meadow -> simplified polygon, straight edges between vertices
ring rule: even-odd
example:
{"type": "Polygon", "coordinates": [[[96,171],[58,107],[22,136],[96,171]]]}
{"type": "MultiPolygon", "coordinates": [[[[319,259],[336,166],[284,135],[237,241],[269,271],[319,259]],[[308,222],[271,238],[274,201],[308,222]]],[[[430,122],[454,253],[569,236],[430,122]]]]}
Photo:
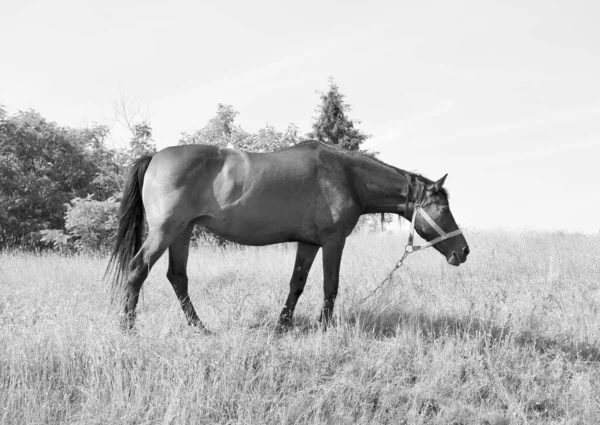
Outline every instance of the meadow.
{"type": "Polygon", "coordinates": [[[189,328],[166,277],[166,258],[161,258],[145,284],[135,333],[122,333],[102,277],[107,259],[100,256],[63,256],[53,253],[1,252],[0,257],[0,424],[371,424],[594,424],[600,417],[600,236],[536,232],[465,232],[472,251],[467,262],[457,269],[432,249],[410,255],[391,281],[363,304],[355,305],[383,280],[403,252],[406,234],[356,234],[349,238],[344,254],[334,326],[323,333],[317,320],[322,302],[322,272],[319,254],[296,310],[295,328],[281,336],[274,331],[277,318],[286,297],[295,254],[295,244],[216,251],[203,246],[192,250],[189,269],[191,297],[201,318],[214,335],[205,335],[189,328]]]}

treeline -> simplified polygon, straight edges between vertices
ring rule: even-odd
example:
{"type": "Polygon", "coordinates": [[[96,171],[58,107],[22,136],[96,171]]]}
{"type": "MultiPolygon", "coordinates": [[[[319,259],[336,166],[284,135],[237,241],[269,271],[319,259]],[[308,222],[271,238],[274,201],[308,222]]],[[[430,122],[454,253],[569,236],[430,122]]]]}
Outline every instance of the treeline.
{"type": "MultiPolygon", "coordinates": [[[[16,247],[34,249],[49,247],[61,250],[90,250],[103,251],[110,248],[117,224],[120,195],[129,165],[139,156],[157,151],[149,122],[130,125],[132,135],[126,148],[109,148],[106,143],[109,133],[108,126],[96,125],[85,128],[64,127],[49,121],[33,110],[9,115],[4,107],[0,106],[0,249],[16,247]]],[[[350,108],[334,82],[330,80],[328,92],[322,94],[312,131],[302,138],[296,125],[291,124],[282,132],[268,125],[254,133],[246,131],[234,122],[238,113],[231,105],[218,104],[216,115],[203,127],[191,134],[182,133],[178,144],[210,144],[258,152],[267,152],[294,145],[303,139],[309,138],[336,145],[352,150],[360,150],[363,143],[369,136],[358,129],[348,115],[350,108]]],[[[197,231],[197,237],[208,237],[205,232],[197,231]]]]}

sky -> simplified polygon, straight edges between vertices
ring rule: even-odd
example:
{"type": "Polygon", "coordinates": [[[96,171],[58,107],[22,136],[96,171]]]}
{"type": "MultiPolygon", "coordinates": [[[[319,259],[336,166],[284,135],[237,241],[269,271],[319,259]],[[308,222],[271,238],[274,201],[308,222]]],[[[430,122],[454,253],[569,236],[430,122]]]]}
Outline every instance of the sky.
{"type": "Polygon", "coordinates": [[[11,113],[32,108],[61,125],[82,126],[98,123],[112,127],[111,145],[123,146],[128,135],[115,119],[114,104],[124,102],[140,108],[138,118],[150,121],[159,148],[176,144],[181,132],[194,132],[214,116],[218,103],[230,104],[240,113],[236,122],[249,132],[270,124],[281,131],[292,122],[304,133],[309,133],[321,92],[325,91],[332,76],[352,108],[350,118],[360,121],[359,128],[372,136],[363,147],[381,152],[379,158],[395,166],[436,179],[448,173],[446,185],[451,194],[451,208],[458,223],[471,231],[494,229],[582,232],[592,234],[600,233],[600,194],[597,169],[600,158],[600,13],[600,1],[371,1],[227,1],[129,1],[101,0],[2,1],[0,17],[1,62],[0,69],[0,102],[11,113]]]}

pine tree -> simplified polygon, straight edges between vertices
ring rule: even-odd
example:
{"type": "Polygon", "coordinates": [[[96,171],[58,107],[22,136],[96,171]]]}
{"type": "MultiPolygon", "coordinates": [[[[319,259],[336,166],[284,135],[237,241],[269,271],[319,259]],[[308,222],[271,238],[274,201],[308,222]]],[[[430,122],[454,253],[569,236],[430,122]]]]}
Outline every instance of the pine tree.
{"type": "MultiPolygon", "coordinates": [[[[371,156],[376,157],[378,152],[361,149],[361,145],[371,136],[363,132],[355,127],[355,123],[361,122],[352,120],[347,116],[351,109],[350,105],[344,101],[345,96],[339,91],[339,87],[335,83],[332,77],[329,80],[329,89],[327,93],[321,93],[321,100],[322,102],[317,111],[319,115],[313,125],[313,132],[306,134],[309,138],[340,147],[353,151],[358,151],[371,156]]],[[[381,213],[364,215],[360,219],[356,229],[363,228],[372,231],[384,231],[384,223],[388,223],[392,221],[392,216],[381,213]]]]}
{"type": "Polygon", "coordinates": [[[329,92],[321,94],[321,104],[317,110],[319,115],[313,125],[313,131],[307,135],[310,138],[326,143],[338,146],[350,150],[355,151],[360,150],[361,145],[371,136],[354,127],[356,123],[360,123],[360,121],[354,121],[349,118],[348,114],[351,110],[351,106],[344,101],[345,96],[339,92],[339,89],[332,78],[329,78],[329,92]]]}

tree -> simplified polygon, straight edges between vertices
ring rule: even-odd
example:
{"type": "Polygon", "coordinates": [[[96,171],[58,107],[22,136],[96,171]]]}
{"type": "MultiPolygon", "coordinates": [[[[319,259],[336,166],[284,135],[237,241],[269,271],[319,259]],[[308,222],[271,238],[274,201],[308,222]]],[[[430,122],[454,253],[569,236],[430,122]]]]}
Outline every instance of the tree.
{"type": "Polygon", "coordinates": [[[256,133],[250,135],[250,137],[240,140],[237,144],[236,148],[251,152],[270,152],[292,146],[300,141],[297,127],[293,124],[289,124],[284,132],[279,132],[272,126],[267,124],[264,128],[259,129],[256,133]]]}
{"type": "Polygon", "coordinates": [[[186,144],[208,144],[223,147],[233,146],[243,140],[250,137],[250,135],[234,124],[235,117],[239,114],[232,106],[218,103],[216,115],[210,119],[205,126],[191,134],[183,133],[179,141],[179,145],[186,144]]]}
{"type": "MultiPolygon", "coordinates": [[[[126,158],[121,158],[127,167],[136,159],[145,155],[152,155],[156,153],[157,149],[152,136],[152,129],[149,120],[150,113],[148,108],[143,108],[141,102],[121,95],[119,101],[113,103],[113,108],[116,122],[117,122],[130,131],[132,137],[130,140],[128,149],[125,152],[121,151],[121,156],[124,154],[126,158]]],[[[113,151],[119,151],[118,148],[113,151]]]]}
{"type": "MultiPolygon", "coordinates": [[[[317,110],[318,114],[313,125],[313,131],[306,136],[316,140],[352,151],[359,151],[367,155],[376,157],[378,152],[362,149],[361,146],[370,136],[355,127],[355,123],[360,123],[349,118],[349,113],[351,109],[350,105],[344,101],[345,96],[339,91],[339,88],[332,78],[329,79],[329,90],[325,93],[320,93],[321,104],[317,110]]],[[[357,229],[366,229],[370,231],[378,231],[384,229],[384,224],[392,221],[391,215],[368,214],[361,216],[357,225],[357,229]]]]}
{"type": "Polygon", "coordinates": [[[71,133],[71,138],[84,152],[86,156],[96,167],[94,177],[92,182],[93,188],[93,192],[88,192],[94,195],[96,199],[106,199],[121,190],[123,177],[126,165],[126,155],[123,150],[115,149],[108,149],[106,145],[106,140],[109,133],[108,127],[104,125],[93,124],[91,127],[68,129],[71,133]]]}
{"type": "Polygon", "coordinates": [[[35,111],[20,112],[10,117],[3,108],[0,117],[0,245],[35,245],[39,240],[39,230],[64,227],[64,204],[74,197],[97,193],[102,190],[95,185],[94,180],[100,170],[86,149],[86,142],[81,131],[59,126],[52,122],[47,121],[35,111]]]}
{"type": "MultiPolygon", "coordinates": [[[[38,246],[44,230],[54,230],[59,233],[65,230],[65,220],[69,221],[69,212],[71,207],[86,214],[106,208],[105,202],[120,193],[130,158],[156,152],[156,147],[152,139],[152,129],[146,121],[136,125],[130,120],[132,136],[128,149],[107,149],[105,142],[109,131],[107,126],[94,124],[90,127],[80,128],[61,127],[44,119],[40,114],[32,110],[11,115],[0,105],[0,246],[38,246]],[[68,203],[75,199],[86,199],[86,203],[76,206],[68,203]]],[[[70,232],[70,236],[83,236],[70,232]]]]}
{"type": "Polygon", "coordinates": [[[235,118],[240,114],[230,105],[218,104],[216,115],[208,121],[206,125],[192,134],[183,133],[178,144],[207,144],[222,147],[228,147],[253,152],[269,152],[291,146],[299,142],[300,140],[298,129],[294,124],[289,124],[284,132],[277,131],[274,127],[267,124],[264,128],[260,129],[255,133],[251,133],[244,130],[239,126],[235,124],[235,118]]]}
{"type": "Polygon", "coordinates": [[[157,149],[152,136],[152,128],[146,121],[134,125],[132,130],[133,136],[130,142],[129,152],[130,160],[134,160],[145,155],[153,155],[157,149]]]}
{"type": "Polygon", "coordinates": [[[349,118],[348,114],[351,110],[351,106],[344,101],[345,96],[339,92],[339,88],[331,77],[329,80],[329,90],[325,93],[320,94],[321,104],[317,110],[318,114],[313,125],[313,131],[307,135],[310,138],[326,143],[344,148],[352,151],[356,151],[360,150],[361,146],[370,136],[355,127],[355,123],[361,123],[358,121],[354,121],[349,118]]]}

